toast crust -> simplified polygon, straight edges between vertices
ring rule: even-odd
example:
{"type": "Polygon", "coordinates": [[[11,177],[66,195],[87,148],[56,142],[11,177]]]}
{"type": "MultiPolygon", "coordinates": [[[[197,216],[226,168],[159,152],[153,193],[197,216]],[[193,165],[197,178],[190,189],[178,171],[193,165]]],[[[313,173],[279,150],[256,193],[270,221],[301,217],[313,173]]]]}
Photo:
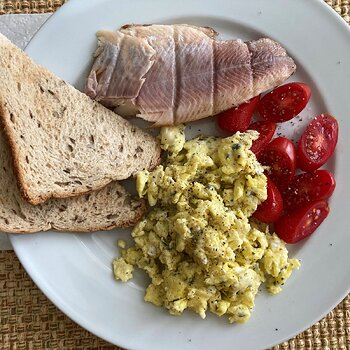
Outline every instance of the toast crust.
{"type": "MultiPolygon", "coordinates": [[[[147,208],[146,204],[144,200],[140,200],[140,205],[136,208],[134,220],[129,219],[125,220],[122,224],[114,224],[102,226],[98,226],[98,225],[87,228],[82,226],[74,227],[74,229],[66,228],[65,227],[64,232],[71,233],[90,233],[98,231],[109,231],[118,228],[125,229],[133,226],[142,219],[146,212],[147,208]]],[[[21,234],[19,235],[41,232],[45,232],[51,230],[59,232],[64,231],[58,229],[53,226],[49,227],[47,230],[43,230],[29,229],[25,230],[9,228],[8,226],[4,226],[0,221],[0,231],[12,234],[21,234]]]]}
{"type": "MultiPolygon", "coordinates": [[[[19,190],[24,199],[33,204],[37,204],[39,203],[34,203],[30,200],[30,196],[28,196],[28,189],[22,175],[22,173],[18,159],[17,153],[17,149],[15,146],[15,142],[11,134],[7,125],[4,121],[7,111],[4,107],[6,106],[6,101],[5,103],[0,95],[0,126],[2,130],[8,145],[12,154],[12,161],[13,169],[19,190]]],[[[1,225],[0,228],[1,230],[1,225]]]]}
{"type": "MultiPolygon", "coordinates": [[[[87,187],[83,187],[77,190],[72,194],[62,193],[55,191],[37,196],[31,193],[30,189],[24,177],[24,174],[19,157],[18,148],[16,145],[16,141],[8,124],[4,122],[5,118],[8,118],[8,110],[5,108],[6,104],[0,96],[0,126],[4,133],[7,143],[10,148],[12,155],[13,168],[17,181],[18,187],[23,198],[30,203],[34,205],[37,205],[46,201],[52,198],[68,198],[94,192],[101,189],[111,182],[115,180],[114,178],[107,178],[98,186],[93,189],[87,187]]],[[[156,156],[151,158],[148,170],[152,170],[160,164],[161,160],[161,151],[159,145],[159,152],[155,152],[156,156]]],[[[136,176],[137,172],[132,175],[136,176]]]]}
{"type": "Polygon", "coordinates": [[[0,125],[3,129],[12,154],[14,171],[22,197],[31,204],[37,205],[53,198],[69,198],[92,192],[101,189],[114,180],[122,180],[135,175],[139,170],[152,169],[160,163],[161,149],[157,139],[91,99],[60,79],[44,68],[37,65],[26,55],[0,34],[0,47],[2,51],[0,58],[0,76],[8,82],[0,90],[0,125]],[[69,143],[72,139],[77,142],[72,147],[69,143]],[[119,147],[125,151],[118,151],[119,147]]]}
{"type": "MultiPolygon", "coordinates": [[[[21,186],[19,179],[21,175],[21,166],[17,159],[11,155],[15,152],[12,148],[15,141],[11,138],[11,134],[7,132],[7,126],[3,124],[3,118],[0,117],[0,203],[0,231],[23,234],[51,230],[71,232],[93,232],[103,230],[111,230],[115,228],[126,228],[136,224],[146,212],[146,202],[142,199],[132,198],[128,192],[117,182],[113,182],[98,191],[93,191],[89,194],[63,199],[52,199],[38,206],[32,205],[23,198],[25,191],[21,186]]],[[[0,116],[6,113],[0,96],[0,116]]]]}

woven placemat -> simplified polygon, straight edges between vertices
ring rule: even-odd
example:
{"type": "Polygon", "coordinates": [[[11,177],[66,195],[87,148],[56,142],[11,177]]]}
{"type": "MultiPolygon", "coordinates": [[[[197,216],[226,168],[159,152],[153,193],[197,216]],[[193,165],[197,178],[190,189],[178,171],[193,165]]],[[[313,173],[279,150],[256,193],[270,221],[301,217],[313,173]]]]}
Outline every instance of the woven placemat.
{"type": "Polygon", "coordinates": [[[332,6],[334,10],[344,18],[346,22],[350,24],[350,1],[348,0],[324,0],[328,5],[332,6]]]}
{"type": "Polygon", "coordinates": [[[31,14],[40,13],[53,12],[55,11],[67,1],[65,0],[52,0],[42,1],[44,0],[36,1],[19,1],[11,0],[13,1],[4,0],[0,0],[0,15],[5,14],[14,14],[33,13],[31,14]]]}
{"type": "MultiPolygon", "coordinates": [[[[35,350],[48,349],[80,350],[91,349],[105,350],[109,349],[118,350],[122,349],[112,345],[93,335],[76,324],[61,312],[46,298],[29,277],[12,251],[1,251],[0,256],[0,350],[18,350],[31,349],[35,350]]],[[[350,350],[350,293],[337,307],[324,318],[309,329],[288,341],[274,347],[273,350],[350,350]]],[[[19,13],[36,13],[53,12],[67,0],[37,1],[6,1],[0,0],[0,14],[19,13]]],[[[350,24],[350,0],[324,0],[350,24]]]]}
{"type": "MultiPolygon", "coordinates": [[[[0,14],[23,13],[37,13],[54,12],[58,8],[64,4],[68,0],[41,0],[37,1],[31,0],[32,1],[18,0],[0,0],[0,14]]],[[[338,13],[350,24],[350,0],[323,0],[328,4],[334,8],[337,13],[338,13]]]]}
{"type": "MultiPolygon", "coordinates": [[[[5,350],[20,349],[73,349],[77,350],[90,349],[105,349],[122,350],[118,347],[111,345],[83,329],[72,321],[55,307],[34,284],[21,265],[14,252],[10,251],[1,251],[0,257],[0,349],[5,350]]],[[[292,339],[273,348],[273,350],[345,350],[350,349],[350,295],[323,319],[312,327],[292,339]]]]}

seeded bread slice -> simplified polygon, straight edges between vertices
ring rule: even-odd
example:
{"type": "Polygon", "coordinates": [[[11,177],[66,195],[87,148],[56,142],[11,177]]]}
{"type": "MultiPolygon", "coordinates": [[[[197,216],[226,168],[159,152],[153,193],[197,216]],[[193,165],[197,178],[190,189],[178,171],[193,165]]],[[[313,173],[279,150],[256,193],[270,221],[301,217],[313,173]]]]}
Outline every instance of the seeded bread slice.
{"type": "Polygon", "coordinates": [[[154,168],[160,162],[160,146],[155,138],[94,101],[47,70],[36,64],[24,53],[0,34],[0,117],[14,160],[14,171],[19,183],[20,190],[24,198],[33,204],[42,203],[52,197],[59,198],[70,197],[102,188],[113,180],[125,179],[141,170],[154,168]]]}
{"type": "Polygon", "coordinates": [[[55,199],[51,199],[44,203],[34,206],[24,200],[20,194],[13,171],[11,156],[2,131],[0,131],[0,231],[15,233],[28,233],[49,230],[91,232],[89,231],[108,230],[117,227],[126,227],[131,226],[141,219],[146,209],[144,201],[142,200],[133,199],[127,191],[117,182],[112,182],[102,189],[86,194],[70,198],[55,199]]]}

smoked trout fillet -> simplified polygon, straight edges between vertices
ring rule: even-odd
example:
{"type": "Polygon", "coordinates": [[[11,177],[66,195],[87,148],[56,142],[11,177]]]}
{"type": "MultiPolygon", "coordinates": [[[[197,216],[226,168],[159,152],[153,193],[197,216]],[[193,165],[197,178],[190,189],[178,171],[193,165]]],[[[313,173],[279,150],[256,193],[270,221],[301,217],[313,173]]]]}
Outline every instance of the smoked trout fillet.
{"type": "Polygon", "coordinates": [[[284,82],[296,69],[293,59],[287,55],[286,50],[278,43],[268,38],[262,38],[255,41],[244,42],[240,40],[217,40],[218,33],[211,28],[186,25],[126,25],[116,32],[102,31],[97,33],[98,47],[95,53],[95,60],[86,82],[86,92],[90,97],[111,108],[115,108],[116,112],[122,116],[135,115],[153,123],[155,127],[178,124],[200,119],[217,114],[240,104],[284,82]]]}

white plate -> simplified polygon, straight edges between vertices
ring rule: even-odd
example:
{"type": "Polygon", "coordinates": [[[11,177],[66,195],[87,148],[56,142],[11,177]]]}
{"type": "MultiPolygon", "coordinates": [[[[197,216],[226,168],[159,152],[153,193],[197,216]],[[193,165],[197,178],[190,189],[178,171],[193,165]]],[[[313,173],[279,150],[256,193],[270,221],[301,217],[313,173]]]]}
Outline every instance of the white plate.
{"type": "Polygon", "coordinates": [[[143,301],[145,281],[141,276],[126,284],[114,282],[111,270],[111,261],[118,254],[116,239],[129,236],[129,231],[123,230],[81,235],[77,234],[47,233],[23,236],[12,235],[11,240],[17,254],[33,280],[56,305],[77,323],[104,339],[129,349],[241,349],[267,348],[289,338],[315,323],[345,297],[350,288],[350,265],[348,260],[350,243],[349,210],[350,187],[347,182],[350,166],[350,124],[348,120],[350,108],[350,30],[344,21],[322,1],[284,0],[229,1],[161,0],[151,1],[71,0],[42,27],[26,50],[35,60],[80,88],[91,62],[91,55],[96,45],[95,32],[99,29],[115,29],[126,23],[189,23],[212,26],[226,38],[254,39],[265,35],[280,41],[297,62],[298,71],[292,80],[301,80],[313,85],[313,95],[309,108],[303,113],[304,121],[287,132],[296,136],[305,123],[319,112],[328,111],[337,116],[340,124],[340,138],[336,154],[330,165],[336,176],[338,187],[330,203],[332,211],[329,217],[311,238],[293,247],[290,253],[302,260],[302,266],[286,284],[283,292],[276,296],[270,296],[263,292],[257,297],[255,310],[250,321],[243,326],[229,325],[225,318],[209,316],[203,321],[194,313],[187,313],[182,317],[169,316],[166,311],[143,301]]]}

